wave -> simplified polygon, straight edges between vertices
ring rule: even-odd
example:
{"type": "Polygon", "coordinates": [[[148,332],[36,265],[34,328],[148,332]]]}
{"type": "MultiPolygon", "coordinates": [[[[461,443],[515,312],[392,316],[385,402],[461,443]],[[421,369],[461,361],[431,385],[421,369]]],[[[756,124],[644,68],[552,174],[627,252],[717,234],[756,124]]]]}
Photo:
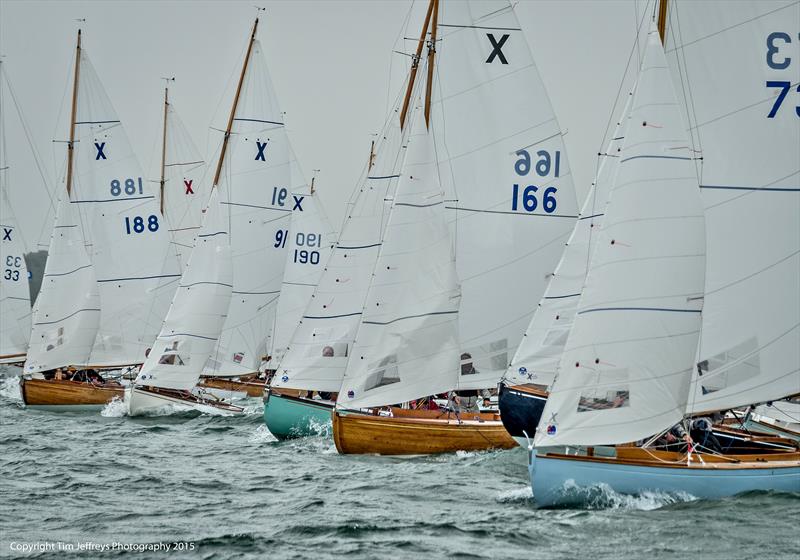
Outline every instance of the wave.
{"type": "Polygon", "coordinates": [[[117,396],[115,396],[100,412],[101,416],[113,418],[118,417],[122,417],[127,415],[127,409],[123,399],[117,396]]]}
{"type": "Polygon", "coordinates": [[[0,378],[0,396],[13,401],[17,401],[21,402],[22,398],[20,390],[20,386],[19,377],[15,375],[10,375],[8,374],[4,377],[0,378]]]}
{"type": "Polygon", "coordinates": [[[530,485],[523,486],[525,487],[503,491],[496,497],[496,501],[500,503],[508,503],[527,502],[533,499],[533,493],[530,485]]]}
{"type": "Polygon", "coordinates": [[[569,497],[569,501],[576,504],[581,509],[613,509],[650,511],[674,504],[696,501],[697,497],[685,492],[644,491],[634,495],[618,493],[605,483],[600,483],[589,486],[579,486],[573,480],[569,480],[564,483],[563,491],[564,495],[569,497]]]}

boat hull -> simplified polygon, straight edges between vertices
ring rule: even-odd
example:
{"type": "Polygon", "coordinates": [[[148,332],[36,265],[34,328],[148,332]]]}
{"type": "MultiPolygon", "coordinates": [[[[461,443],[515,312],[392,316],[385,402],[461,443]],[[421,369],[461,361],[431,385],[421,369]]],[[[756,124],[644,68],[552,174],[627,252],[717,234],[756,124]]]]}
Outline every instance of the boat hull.
{"type": "MultiPolygon", "coordinates": [[[[461,413],[461,422],[450,413],[427,411],[406,411],[401,417],[386,417],[334,409],[332,416],[334,442],[340,454],[418,455],[467,451],[478,451],[492,449],[505,449],[516,447],[517,443],[506,431],[499,419],[469,419],[479,416],[473,413],[461,413]],[[414,414],[418,412],[427,412],[427,414],[414,414]]],[[[481,418],[498,415],[480,414],[481,418]]]]}
{"type": "Polygon", "coordinates": [[[244,409],[233,405],[205,401],[191,400],[176,396],[167,391],[154,392],[142,387],[131,386],[126,389],[124,398],[127,412],[129,416],[147,415],[162,411],[166,408],[174,406],[202,411],[212,408],[231,414],[242,414],[244,409]]]}
{"type": "Polygon", "coordinates": [[[508,386],[501,382],[499,391],[498,404],[502,423],[509,434],[521,445],[526,446],[529,440],[533,438],[537,427],[542,415],[547,398],[546,391],[530,386],[523,385],[517,386],[508,386]]]}
{"type": "Polygon", "coordinates": [[[116,397],[123,398],[124,394],[124,386],[116,384],[110,384],[103,386],[65,380],[58,380],[32,379],[20,378],[20,391],[24,404],[28,407],[56,411],[86,411],[101,410],[105,405],[116,397]]]}
{"type": "Polygon", "coordinates": [[[584,504],[590,498],[589,488],[607,487],[620,494],[638,495],[644,492],[656,492],[691,495],[698,498],[715,499],[755,490],[770,490],[790,492],[800,492],[800,460],[774,460],[733,464],[708,462],[704,465],[696,461],[690,466],[673,464],[669,465],[627,463],[599,457],[595,458],[558,455],[537,455],[533,452],[531,456],[529,468],[534,500],[541,507],[584,504]]]}
{"type": "Polygon", "coordinates": [[[265,382],[260,382],[228,379],[213,377],[203,377],[198,384],[198,386],[209,389],[218,389],[224,391],[228,391],[232,394],[239,393],[244,393],[249,397],[262,397],[265,390],[265,382]]]}
{"type": "Polygon", "coordinates": [[[285,439],[318,435],[325,433],[330,434],[331,426],[331,413],[333,409],[333,403],[326,401],[318,401],[286,395],[270,391],[264,405],[264,421],[270,432],[278,439],[285,439]]]}

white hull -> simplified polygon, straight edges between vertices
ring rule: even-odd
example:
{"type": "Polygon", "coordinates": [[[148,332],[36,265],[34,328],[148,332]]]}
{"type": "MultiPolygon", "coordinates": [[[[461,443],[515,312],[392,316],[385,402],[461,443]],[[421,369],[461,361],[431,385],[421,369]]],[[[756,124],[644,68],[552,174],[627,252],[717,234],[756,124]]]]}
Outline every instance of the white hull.
{"type": "Polygon", "coordinates": [[[163,412],[195,410],[201,412],[210,412],[212,408],[215,412],[232,415],[240,414],[244,411],[239,407],[229,407],[222,408],[209,401],[201,403],[185,400],[164,394],[159,394],[140,389],[134,386],[126,387],[124,400],[127,414],[133,416],[155,414],[163,412]]]}

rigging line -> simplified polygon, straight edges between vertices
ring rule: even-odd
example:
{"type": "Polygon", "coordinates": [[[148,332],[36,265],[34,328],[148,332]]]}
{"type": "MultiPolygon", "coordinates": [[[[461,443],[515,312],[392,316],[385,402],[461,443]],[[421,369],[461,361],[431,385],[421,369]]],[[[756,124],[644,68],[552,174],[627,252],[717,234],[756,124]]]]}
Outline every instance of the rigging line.
{"type": "MultiPolygon", "coordinates": [[[[676,60],[682,87],[684,91],[684,101],[686,102],[688,89],[688,103],[686,103],[686,113],[690,120],[689,124],[690,140],[692,144],[692,149],[694,153],[702,153],[702,144],[700,134],[699,126],[691,88],[691,84],[688,78],[688,67],[685,53],[685,49],[681,49],[681,55],[683,59],[683,65],[680,60],[676,55],[676,60]],[[695,127],[691,126],[694,121],[695,127]],[[691,115],[689,114],[691,105],[691,115]]],[[[673,2],[673,8],[674,18],[676,22],[675,27],[680,42],[683,43],[682,34],[682,30],[679,17],[677,3],[673,2]]],[[[699,161],[695,161],[696,174],[699,181],[702,185],[703,179],[703,159],[698,157],[699,161]]],[[[669,21],[673,19],[670,16],[669,21]]],[[[672,30],[672,24],[669,29],[672,30]]]]}
{"type": "Polygon", "coordinates": [[[604,135],[601,141],[599,152],[606,145],[608,136],[610,132],[609,130],[615,114],[617,114],[617,107],[620,101],[620,96],[630,69],[631,64],[633,57],[634,51],[638,53],[638,35],[641,29],[648,10],[647,9],[651,0],[648,0],[639,23],[639,27],[637,31],[637,35],[636,40],[633,45],[627,61],[623,75],[620,81],[619,87],[616,94],[614,103],[606,125],[604,135]]]}
{"type": "MultiPolygon", "coordinates": [[[[35,147],[30,131],[27,125],[20,105],[17,99],[16,94],[5,70],[4,69],[3,74],[12,100],[14,104],[24,133],[35,162],[37,169],[42,180],[42,185],[48,197],[50,205],[48,211],[54,211],[54,204],[52,194],[49,187],[50,182],[46,176],[38,152],[35,147]]],[[[26,248],[30,246],[25,241],[23,234],[23,242],[26,248]]],[[[43,223],[42,229],[45,228],[43,223]]]]}

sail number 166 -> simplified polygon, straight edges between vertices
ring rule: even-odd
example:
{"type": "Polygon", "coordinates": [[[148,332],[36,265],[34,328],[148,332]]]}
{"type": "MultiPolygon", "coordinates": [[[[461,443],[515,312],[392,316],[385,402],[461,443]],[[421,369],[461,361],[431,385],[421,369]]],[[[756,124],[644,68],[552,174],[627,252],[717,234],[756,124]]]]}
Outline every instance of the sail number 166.
{"type": "MultiPolygon", "coordinates": [[[[535,185],[529,185],[525,186],[518,183],[513,183],[512,190],[511,211],[535,212],[540,206],[545,213],[551,213],[555,211],[557,206],[556,194],[558,189],[554,186],[542,187],[535,185]],[[538,193],[541,187],[543,192],[538,193]]],[[[560,151],[556,150],[552,154],[544,149],[536,152],[537,160],[534,162],[529,152],[523,149],[514,153],[519,157],[514,165],[515,173],[520,176],[526,176],[533,170],[537,176],[544,178],[549,176],[560,177],[560,151]]]]}

